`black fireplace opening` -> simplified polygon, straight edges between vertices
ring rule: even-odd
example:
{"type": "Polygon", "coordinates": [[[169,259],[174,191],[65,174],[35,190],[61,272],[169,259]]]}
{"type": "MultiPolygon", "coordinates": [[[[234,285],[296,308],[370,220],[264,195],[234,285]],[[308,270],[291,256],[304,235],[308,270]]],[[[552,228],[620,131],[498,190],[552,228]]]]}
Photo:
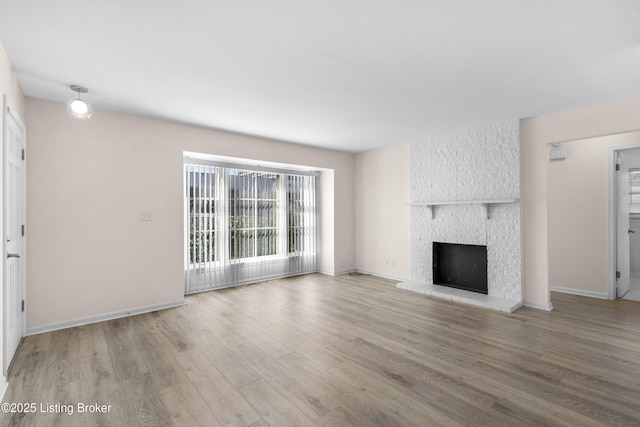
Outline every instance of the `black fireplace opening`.
{"type": "Polygon", "coordinates": [[[437,284],[479,293],[488,294],[487,267],[487,247],[480,245],[456,244],[437,242],[433,242],[433,283],[437,284]]]}

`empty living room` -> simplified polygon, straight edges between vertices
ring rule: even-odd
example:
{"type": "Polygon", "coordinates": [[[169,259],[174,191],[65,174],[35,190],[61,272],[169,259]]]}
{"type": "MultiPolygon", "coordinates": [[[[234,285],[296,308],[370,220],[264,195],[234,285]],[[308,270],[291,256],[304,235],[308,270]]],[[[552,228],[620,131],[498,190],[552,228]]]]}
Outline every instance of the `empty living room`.
{"type": "Polygon", "coordinates": [[[636,0],[485,1],[259,2],[202,1],[96,2],[32,0],[0,3],[0,64],[3,246],[1,316],[0,426],[640,426],[640,219],[640,3],[636,0]]]}

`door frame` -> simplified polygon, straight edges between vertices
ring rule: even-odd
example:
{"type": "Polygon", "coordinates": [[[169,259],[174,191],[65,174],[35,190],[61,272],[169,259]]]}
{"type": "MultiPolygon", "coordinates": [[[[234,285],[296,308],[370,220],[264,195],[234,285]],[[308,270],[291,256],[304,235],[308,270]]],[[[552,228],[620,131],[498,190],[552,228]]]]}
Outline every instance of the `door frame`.
{"type": "Polygon", "coordinates": [[[617,152],[635,149],[640,149],[640,145],[622,146],[610,147],[608,159],[609,163],[608,170],[608,235],[609,245],[608,268],[608,285],[607,296],[609,300],[615,300],[617,297],[616,289],[617,253],[617,191],[616,166],[617,152]]]}
{"type": "MultiPolygon", "coordinates": [[[[2,305],[3,339],[2,357],[3,361],[3,376],[6,378],[12,360],[7,360],[7,332],[6,330],[8,309],[7,311],[6,287],[5,278],[6,258],[5,223],[7,204],[7,196],[5,187],[4,176],[6,165],[5,151],[7,142],[6,138],[7,120],[9,116],[17,123],[22,130],[23,134],[23,148],[26,154],[26,126],[15,110],[8,101],[7,95],[3,95],[3,109],[2,150],[3,160],[2,181],[3,207],[2,205],[3,217],[2,226],[3,266],[2,283],[3,301],[2,305]]],[[[22,278],[22,292],[23,298],[26,302],[27,281],[26,273],[27,251],[26,232],[22,244],[21,268],[22,278]]],[[[23,188],[22,207],[23,224],[26,225],[26,155],[22,167],[23,188]]],[[[26,325],[27,305],[25,302],[25,309],[22,313],[23,319],[22,326],[22,338],[26,337],[26,325]]]]}

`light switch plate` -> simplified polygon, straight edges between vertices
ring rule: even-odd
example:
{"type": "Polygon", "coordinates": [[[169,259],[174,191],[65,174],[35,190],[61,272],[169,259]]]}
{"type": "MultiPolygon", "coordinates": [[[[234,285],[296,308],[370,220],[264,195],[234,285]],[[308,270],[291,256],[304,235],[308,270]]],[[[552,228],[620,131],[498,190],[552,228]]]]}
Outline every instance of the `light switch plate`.
{"type": "Polygon", "coordinates": [[[554,149],[550,150],[549,155],[550,160],[559,160],[567,158],[568,154],[567,148],[556,148],[558,149],[554,149]]]}

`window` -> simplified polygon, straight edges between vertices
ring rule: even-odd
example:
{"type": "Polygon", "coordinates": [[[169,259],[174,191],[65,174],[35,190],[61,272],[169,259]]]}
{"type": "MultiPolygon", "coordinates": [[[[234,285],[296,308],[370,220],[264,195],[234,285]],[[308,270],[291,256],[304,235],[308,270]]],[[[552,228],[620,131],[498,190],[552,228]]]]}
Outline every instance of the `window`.
{"type": "Polygon", "coordinates": [[[315,215],[315,203],[310,197],[312,193],[309,189],[303,187],[313,184],[306,177],[296,176],[287,176],[287,191],[286,195],[287,201],[287,215],[288,219],[287,240],[287,251],[291,254],[301,253],[305,251],[305,244],[308,239],[307,233],[311,231],[306,225],[310,222],[309,216],[315,215]]]}
{"type": "Polygon", "coordinates": [[[185,289],[189,293],[229,286],[270,278],[316,271],[315,250],[316,234],[315,227],[315,176],[289,171],[254,170],[216,164],[203,164],[189,163],[185,162],[185,289]]]}
{"type": "Polygon", "coordinates": [[[229,197],[230,239],[231,259],[238,259],[259,256],[276,255],[277,251],[278,223],[277,209],[278,205],[277,193],[280,177],[275,174],[237,170],[233,169],[229,173],[229,197]]]}
{"type": "Polygon", "coordinates": [[[629,191],[630,213],[635,214],[640,214],[640,169],[629,169],[629,191]]]}
{"type": "Polygon", "coordinates": [[[215,177],[216,179],[215,168],[199,165],[189,165],[186,172],[187,192],[187,198],[189,205],[188,227],[189,231],[188,252],[189,262],[193,264],[200,264],[216,260],[215,239],[217,232],[217,227],[215,203],[215,177]]]}

